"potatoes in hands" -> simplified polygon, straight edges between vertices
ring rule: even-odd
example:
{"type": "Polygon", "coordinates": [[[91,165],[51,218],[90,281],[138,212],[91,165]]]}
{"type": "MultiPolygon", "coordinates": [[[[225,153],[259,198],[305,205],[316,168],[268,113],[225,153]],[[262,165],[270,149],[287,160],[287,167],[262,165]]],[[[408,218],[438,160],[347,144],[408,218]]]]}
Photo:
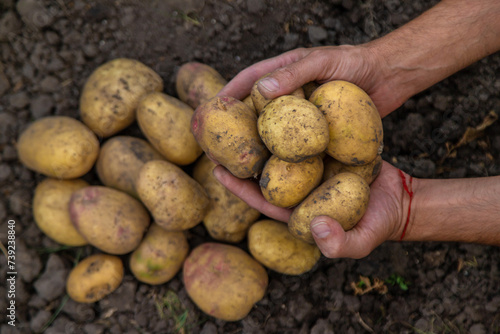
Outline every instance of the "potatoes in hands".
{"type": "Polygon", "coordinates": [[[322,254],[316,245],[312,245],[296,238],[290,233],[286,224],[272,220],[263,220],[257,222],[250,227],[248,234],[248,245],[250,252],[254,258],[265,266],[277,272],[289,275],[300,275],[312,269],[319,259],[322,254]]]}
{"type": "Polygon", "coordinates": [[[108,137],[118,132],[133,123],[135,119],[135,112],[140,99],[148,93],[155,91],[161,91],[163,88],[163,82],[160,76],[149,67],[138,61],[125,58],[119,58],[110,61],[98,67],[90,76],[86,82],[82,91],[80,99],[80,114],[83,122],[100,137],[108,137]]]}
{"type": "Polygon", "coordinates": [[[372,183],[380,173],[382,166],[382,157],[379,155],[371,162],[365,165],[353,166],[344,164],[327,155],[324,159],[324,166],[323,181],[324,181],[342,172],[351,172],[363,177],[368,184],[372,183]]]}
{"type": "Polygon", "coordinates": [[[290,162],[299,162],[319,154],[324,151],[329,143],[329,135],[328,124],[326,119],[318,108],[310,102],[302,98],[289,95],[285,95],[275,99],[266,105],[258,119],[258,132],[263,141],[272,154],[285,161],[290,162]]]}
{"type": "Polygon", "coordinates": [[[259,183],[264,198],[273,205],[286,208],[294,206],[301,202],[310,192],[320,184],[323,174],[323,161],[320,156],[316,156],[297,163],[292,163],[284,161],[273,155],[267,162],[263,170],[259,183]]]}
{"type": "Polygon", "coordinates": [[[176,90],[180,100],[186,103],[194,109],[215,96],[227,83],[225,79],[214,69],[208,65],[196,62],[190,62],[181,66],[176,77],[176,90]]]}
{"type": "Polygon", "coordinates": [[[197,162],[193,170],[193,178],[201,184],[205,189],[210,200],[208,211],[203,219],[203,223],[212,238],[221,241],[236,243],[244,239],[251,224],[259,218],[260,212],[252,208],[247,204],[232,193],[216,179],[212,173],[213,169],[216,165],[204,154],[197,162]]]}
{"type": "Polygon", "coordinates": [[[211,316],[227,321],[237,321],[245,317],[250,311],[255,303],[263,298],[268,284],[268,277],[265,269],[247,253],[237,247],[218,243],[205,243],[195,248],[185,261],[183,271],[183,278],[187,293],[197,306],[204,312],[211,316]]]}
{"type": "Polygon", "coordinates": [[[143,98],[140,102],[137,111],[137,121],[142,131],[151,144],[169,161],[177,165],[187,165],[195,161],[203,152],[190,130],[190,124],[193,113],[193,109],[189,106],[181,101],[175,98],[159,92],[154,92],[143,98]]]}
{"type": "Polygon", "coordinates": [[[380,115],[375,105],[367,93],[357,86],[345,81],[337,80],[328,82],[322,85],[315,90],[310,97],[310,101],[320,109],[324,114],[328,122],[330,138],[326,153],[342,163],[349,165],[362,165],[367,164],[374,160],[381,152],[383,141],[383,130],[380,115]]]}
{"type": "Polygon", "coordinates": [[[370,189],[368,184],[363,178],[356,174],[348,172],[343,172],[327,180],[312,192],[300,205],[296,207],[289,219],[288,226],[290,231],[294,236],[307,242],[313,244],[314,240],[310,228],[310,223],[316,216],[325,215],[337,220],[342,226],[344,230],[348,230],[355,226],[363,216],[367,208],[370,196],[370,189]]]}
{"type": "Polygon", "coordinates": [[[38,184],[35,190],[33,201],[33,216],[37,225],[48,237],[61,244],[71,246],[79,246],[86,245],[87,242],[74,226],[71,220],[68,206],[73,192],[88,186],[88,183],[81,179],[67,180],[60,180],[48,178],[38,184]]]}
{"type": "Polygon", "coordinates": [[[71,219],[74,225],[79,232],[90,244],[104,252],[117,255],[129,253],[135,249],[139,244],[150,222],[150,218],[148,212],[140,202],[129,195],[123,192],[110,188],[102,186],[90,186],[81,189],[74,192],[70,200],[69,207],[71,219]]]}
{"type": "Polygon", "coordinates": [[[81,303],[93,303],[103,298],[118,288],[123,279],[124,273],[123,263],[119,257],[105,254],[96,254],[88,257],[81,261],[71,270],[66,283],[66,289],[69,296],[75,301],[81,303]]]}
{"type": "Polygon", "coordinates": [[[168,281],[174,277],[180,269],[189,251],[189,247],[186,235],[182,232],[167,232],[154,222],[150,227],[146,235],[136,250],[131,254],[130,261],[130,268],[133,274],[139,281],[152,285],[162,284],[168,281]]]}
{"type": "Polygon", "coordinates": [[[235,176],[239,178],[248,178],[260,174],[264,165],[270,154],[259,136],[257,129],[257,118],[255,114],[246,104],[232,97],[215,97],[196,109],[191,122],[191,129],[197,141],[208,156],[224,166],[235,176]]]}
{"type": "Polygon", "coordinates": [[[141,200],[151,213],[156,223],[164,229],[168,231],[182,231],[193,227],[200,223],[204,217],[208,208],[209,200],[207,195],[203,187],[181,169],[175,165],[167,161],[161,161],[160,160],[147,162],[141,169],[136,184],[136,189],[141,200]]]}
{"type": "Polygon", "coordinates": [[[152,160],[164,160],[163,156],[157,151],[146,141],[139,138],[128,136],[117,136],[111,138],[105,142],[101,148],[99,156],[96,165],[96,170],[99,178],[104,185],[110,187],[123,191],[137,198],[138,196],[135,187],[135,182],[139,171],[143,164],[152,160]]]}
{"type": "Polygon", "coordinates": [[[49,116],[38,120],[29,125],[21,134],[18,140],[17,147],[18,155],[20,160],[27,168],[50,177],[61,179],[69,179],[81,177],[91,169],[97,159],[99,152],[99,143],[94,133],[82,123],[75,119],[64,116],[49,116]]]}

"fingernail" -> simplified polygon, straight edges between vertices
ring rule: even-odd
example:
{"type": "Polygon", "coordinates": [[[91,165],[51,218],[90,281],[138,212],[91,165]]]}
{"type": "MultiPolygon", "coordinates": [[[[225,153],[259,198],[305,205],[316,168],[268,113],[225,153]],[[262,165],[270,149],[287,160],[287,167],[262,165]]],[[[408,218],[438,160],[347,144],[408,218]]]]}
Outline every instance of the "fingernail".
{"type": "Polygon", "coordinates": [[[325,238],[329,235],[331,231],[330,228],[326,222],[320,221],[312,224],[311,225],[311,229],[313,234],[320,239],[325,238]]]}
{"type": "Polygon", "coordinates": [[[272,92],[277,91],[279,88],[279,83],[276,79],[272,78],[265,78],[261,80],[260,80],[258,84],[260,88],[262,88],[267,91],[272,92]]]}

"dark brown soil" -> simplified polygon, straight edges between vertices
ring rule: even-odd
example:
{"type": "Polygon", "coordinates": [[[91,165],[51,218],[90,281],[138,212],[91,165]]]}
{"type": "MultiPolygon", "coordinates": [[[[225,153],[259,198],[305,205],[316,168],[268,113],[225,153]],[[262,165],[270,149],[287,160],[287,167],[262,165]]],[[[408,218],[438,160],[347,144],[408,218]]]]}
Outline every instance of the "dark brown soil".
{"type": "MultiPolygon", "coordinates": [[[[66,277],[74,261],[97,251],[90,247],[72,249],[62,248],[42,234],[32,220],[31,200],[34,187],[43,177],[24,168],[16,158],[16,137],[32,120],[49,115],[66,115],[78,117],[78,98],[84,81],[97,66],[115,57],[128,57],[140,60],[155,69],[165,79],[165,93],[175,96],[174,79],[177,68],[187,61],[198,61],[211,65],[228,79],[250,64],[300,46],[358,44],[382,36],[420,14],[436,1],[378,1],[220,0],[74,1],[0,0],[0,241],[5,245],[7,240],[8,220],[14,220],[16,233],[16,327],[7,324],[7,269],[5,257],[0,257],[0,333],[9,333],[212,333],[500,333],[500,249],[495,247],[453,243],[385,243],[364,260],[324,259],[310,272],[296,278],[269,271],[270,284],[265,296],[242,322],[223,322],[204,315],[187,297],[180,273],[166,285],[154,286],[138,283],[127,268],[125,279],[119,289],[99,302],[87,306],[67,299],[64,286],[66,277]],[[382,295],[375,292],[355,296],[351,283],[358,284],[361,275],[383,280],[402,279],[408,286],[386,283],[389,293],[382,295]]],[[[500,54],[495,54],[460,72],[409,100],[404,106],[384,119],[385,137],[384,159],[415,176],[430,178],[475,177],[500,174],[500,124],[496,122],[485,130],[485,135],[460,147],[448,156],[446,143],[456,143],[468,127],[478,126],[490,111],[500,112],[500,54]]],[[[190,244],[195,245],[209,238],[201,225],[190,232],[190,244]]],[[[93,184],[99,183],[93,172],[84,177],[93,184]]],[[[141,135],[135,125],[124,133],[141,135]]]]}

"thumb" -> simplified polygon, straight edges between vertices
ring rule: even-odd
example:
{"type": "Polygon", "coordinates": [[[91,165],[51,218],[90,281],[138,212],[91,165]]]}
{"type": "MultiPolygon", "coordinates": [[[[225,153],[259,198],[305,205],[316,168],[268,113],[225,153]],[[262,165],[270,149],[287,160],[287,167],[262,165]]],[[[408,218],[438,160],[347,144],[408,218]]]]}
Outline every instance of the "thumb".
{"type": "Polygon", "coordinates": [[[329,258],[353,258],[358,259],[367,256],[375,247],[372,240],[365,240],[357,229],[353,229],[349,231],[344,231],[343,227],[335,220],[327,216],[316,216],[311,222],[311,231],[317,245],[323,254],[329,258]]]}

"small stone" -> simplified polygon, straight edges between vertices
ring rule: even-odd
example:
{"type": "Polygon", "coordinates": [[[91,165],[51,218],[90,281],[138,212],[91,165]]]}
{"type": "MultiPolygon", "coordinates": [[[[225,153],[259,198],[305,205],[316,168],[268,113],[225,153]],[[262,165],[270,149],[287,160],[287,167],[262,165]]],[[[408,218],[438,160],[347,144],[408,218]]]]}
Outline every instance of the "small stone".
{"type": "Polygon", "coordinates": [[[65,67],[65,65],[63,61],[58,57],[53,57],[46,67],[47,71],[52,72],[57,72],[64,69],[65,67]]]}
{"type": "Polygon", "coordinates": [[[31,206],[31,197],[30,192],[25,189],[18,189],[13,192],[9,198],[9,207],[14,214],[20,216],[24,215],[30,210],[31,206]]]}
{"type": "Polygon", "coordinates": [[[327,321],[329,320],[323,319],[318,319],[315,324],[311,329],[310,333],[313,334],[334,334],[333,327],[334,326],[327,321]]]}
{"type": "Polygon", "coordinates": [[[73,320],[79,323],[86,323],[92,321],[95,317],[95,312],[92,306],[92,304],[78,303],[70,299],[69,299],[64,306],[62,310],[67,315],[73,320]]]}
{"type": "Polygon", "coordinates": [[[100,301],[99,304],[102,310],[113,308],[120,312],[133,311],[135,303],[135,294],[137,287],[137,283],[134,279],[130,281],[125,281],[113,292],[108,296],[100,301]]]}
{"type": "Polygon", "coordinates": [[[35,120],[45,116],[48,116],[51,112],[54,107],[54,103],[52,97],[49,95],[44,94],[38,96],[32,100],[30,107],[31,114],[35,120]]]}
{"type": "Polygon", "coordinates": [[[57,45],[60,41],[61,40],[59,36],[56,32],[51,31],[47,31],[45,34],[45,37],[48,44],[53,45],[57,45]]]}
{"type": "Polygon", "coordinates": [[[290,312],[297,321],[302,322],[310,311],[312,310],[313,306],[313,305],[304,299],[303,295],[299,295],[297,298],[293,298],[289,303],[288,307],[290,311],[290,312]]]}
{"type": "Polygon", "coordinates": [[[318,43],[324,40],[328,37],[328,33],[324,28],[317,26],[311,26],[308,28],[308,32],[309,40],[313,43],[318,43]]]}
{"type": "Polygon", "coordinates": [[[266,4],[265,4],[264,0],[247,0],[247,7],[248,11],[252,14],[256,14],[264,12],[266,8],[266,4]]]}
{"type": "Polygon", "coordinates": [[[419,318],[421,319],[417,320],[414,326],[417,329],[424,332],[428,330],[429,325],[428,321],[424,318],[419,318]]]}
{"type": "Polygon", "coordinates": [[[416,177],[425,178],[431,178],[435,175],[436,169],[435,163],[432,160],[428,159],[422,159],[415,161],[415,166],[412,174],[416,177]]]}
{"type": "Polygon", "coordinates": [[[28,94],[24,91],[10,95],[9,101],[10,105],[18,109],[21,109],[25,107],[29,104],[29,98],[28,94]]]}
{"type": "Polygon", "coordinates": [[[83,47],[83,52],[86,57],[91,58],[97,56],[98,52],[98,48],[93,44],[88,44],[84,46],[83,47]]]}
{"type": "Polygon", "coordinates": [[[345,295],[343,299],[344,304],[347,309],[348,310],[352,312],[358,312],[361,306],[359,298],[357,296],[345,295]]]}
{"type": "Polygon", "coordinates": [[[91,323],[92,324],[88,324],[84,325],[83,329],[84,333],[89,334],[103,334],[105,329],[104,326],[99,324],[91,323]]]}
{"type": "Polygon", "coordinates": [[[52,315],[49,311],[45,310],[41,310],[31,319],[30,324],[30,329],[35,333],[41,332],[46,323],[49,321],[52,315]]]}
{"type": "Polygon", "coordinates": [[[492,313],[497,313],[500,307],[500,296],[496,296],[489,302],[485,305],[485,310],[492,313]]]}
{"type": "Polygon", "coordinates": [[[42,268],[42,263],[38,255],[34,250],[27,248],[24,242],[19,241],[16,246],[17,246],[17,256],[16,258],[19,269],[20,275],[23,280],[28,283],[32,282],[39,274],[42,268]]]}

